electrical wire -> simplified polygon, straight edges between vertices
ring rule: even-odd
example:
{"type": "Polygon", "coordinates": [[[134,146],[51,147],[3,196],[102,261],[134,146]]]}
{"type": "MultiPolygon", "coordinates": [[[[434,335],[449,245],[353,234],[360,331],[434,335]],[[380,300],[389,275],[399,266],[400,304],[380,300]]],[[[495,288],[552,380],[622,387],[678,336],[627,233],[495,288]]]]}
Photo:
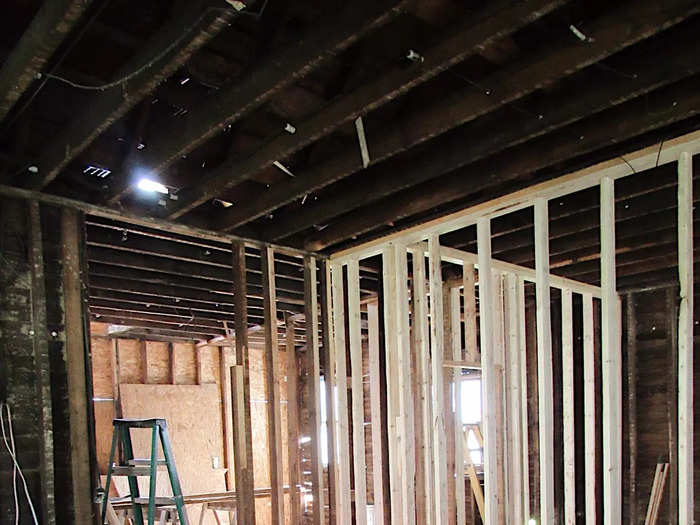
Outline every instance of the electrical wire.
{"type": "Polygon", "coordinates": [[[4,402],[0,402],[0,427],[4,443],[13,462],[13,483],[15,510],[15,524],[17,525],[19,521],[19,502],[17,492],[16,474],[19,474],[21,480],[23,485],[25,495],[32,514],[34,524],[39,525],[34,506],[31,498],[26,480],[16,457],[16,451],[12,423],[12,417],[11,410],[8,404],[4,402]],[[7,415],[8,429],[10,437],[8,442],[5,426],[5,411],[7,415]]]}
{"type": "MultiPolygon", "coordinates": [[[[224,12],[229,11],[233,8],[227,7],[209,7],[200,15],[196,21],[185,29],[180,36],[173,41],[154,57],[145,64],[137,69],[119,79],[100,85],[90,85],[84,84],[56,75],[49,73],[39,75],[39,78],[43,77],[61,82],[77,89],[92,91],[103,91],[117,87],[122,85],[150,68],[176,47],[212,12],[224,12]]],[[[237,16],[245,15],[257,19],[261,18],[267,6],[268,0],[266,0],[262,6],[259,12],[238,11],[237,16]]]]}

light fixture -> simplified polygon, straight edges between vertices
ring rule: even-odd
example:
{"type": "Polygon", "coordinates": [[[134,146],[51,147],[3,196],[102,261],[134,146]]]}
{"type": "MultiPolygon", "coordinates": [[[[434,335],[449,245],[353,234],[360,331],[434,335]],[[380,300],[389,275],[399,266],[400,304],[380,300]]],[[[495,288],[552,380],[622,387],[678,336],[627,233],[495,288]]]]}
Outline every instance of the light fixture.
{"type": "Polygon", "coordinates": [[[160,183],[151,179],[146,178],[142,178],[138,181],[137,186],[140,190],[151,193],[155,193],[168,194],[168,190],[167,187],[160,183]]]}

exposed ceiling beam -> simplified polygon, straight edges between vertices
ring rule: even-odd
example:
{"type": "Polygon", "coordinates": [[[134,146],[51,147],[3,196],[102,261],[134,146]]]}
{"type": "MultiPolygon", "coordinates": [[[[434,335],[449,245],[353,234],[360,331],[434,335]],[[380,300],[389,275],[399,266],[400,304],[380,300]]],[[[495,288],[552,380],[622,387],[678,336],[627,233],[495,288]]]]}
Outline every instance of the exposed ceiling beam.
{"type": "Polygon", "coordinates": [[[350,180],[341,183],[333,198],[325,198],[277,215],[276,220],[263,230],[261,238],[277,241],[316,225],[326,224],[331,219],[406,188],[419,184],[514,146],[564,127],[591,115],[641,96],[661,87],[697,73],[700,69],[700,43],[696,37],[681,47],[670,46],[650,55],[642,52],[638,60],[629,64],[629,71],[635,71],[635,78],[616,76],[605,84],[587,89],[579,96],[572,97],[570,92],[554,98],[548,98],[536,106],[528,106],[529,115],[511,116],[508,126],[503,126],[503,117],[487,117],[430,143],[430,148],[415,155],[378,165],[363,173],[363,184],[350,180]],[[675,51],[669,56],[669,47],[675,51]]]}
{"type": "MultiPolygon", "coordinates": [[[[145,169],[157,174],[187,153],[224,130],[226,126],[257,109],[277,94],[353,44],[369,32],[382,26],[400,13],[406,5],[406,0],[380,0],[374,1],[351,2],[331,21],[324,21],[318,31],[306,38],[301,39],[297,45],[282,49],[259,65],[257,69],[243,81],[220,90],[191,113],[185,130],[173,129],[161,135],[151,143],[143,155],[142,164],[145,169]]],[[[130,177],[126,176],[116,183],[109,200],[114,202],[132,190],[130,177]]]]}
{"type": "MultiPolygon", "coordinates": [[[[171,219],[177,218],[238,183],[252,177],[260,171],[330,133],[358,117],[366,114],[423,83],[475,53],[549,13],[567,0],[531,0],[517,5],[503,0],[479,17],[469,16],[451,31],[452,35],[421,54],[423,61],[414,64],[410,67],[398,66],[388,71],[375,81],[364,84],[357,89],[334,101],[298,126],[295,135],[282,134],[245,159],[236,158],[226,161],[209,175],[204,183],[195,186],[182,193],[168,214],[171,219]]],[[[263,193],[255,201],[255,211],[250,215],[251,207],[233,207],[224,211],[222,221],[234,227],[247,220],[264,214],[270,207],[268,194],[263,193]]]]}
{"type": "MultiPolygon", "coordinates": [[[[691,0],[678,0],[662,5],[653,0],[643,0],[617,9],[590,24],[586,31],[592,41],[584,43],[573,38],[567,42],[558,42],[539,54],[507,68],[480,82],[488,90],[476,89],[471,86],[444,99],[431,106],[427,105],[390,125],[382,126],[374,137],[368,132],[372,162],[374,164],[418,145],[438,135],[493,111],[605,58],[685,19],[700,10],[700,6],[691,0]]],[[[218,230],[229,230],[282,205],[290,202],[361,170],[363,165],[358,151],[349,151],[307,171],[304,175],[275,185],[244,208],[232,207],[222,213],[213,226],[218,230]]]]}
{"type": "Polygon", "coordinates": [[[92,3],[92,0],[52,0],[43,2],[41,7],[0,70],[0,121],[5,118],[19,99],[32,83],[39,77],[47,63],[92,3]]]}
{"type": "MultiPolygon", "coordinates": [[[[635,101],[607,111],[599,116],[574,125],[565,133],[558,133],[535,139],[495,157],[488,158],[455,171],[432,182],[419,185],[357,210],[334,223],[308,240],[306,244],[307,249],[320,250],[403,218],[431,210],[438,206],[474,195],[478,191],[488,194],[512,191],[512,183],[509,190],[506,186],[517,178],[640,135],[693,116],[700,112],[700,81],[695,78],[661,90],[662,95],[649,103],[635,101]]],[[[478,197],[483,200],[489,197],[478,197]]]]}
{"type": "Polygon", "coordinates": [[[145,47],[143,52],[129,60],[115,75],[116,80],[140,71],[127,81],[113,88],[97,92],[82,114],[75,116],[68,128],[46,147],[42,156],[36,164],[40,171],[35,175],[25,177],[19,184],[32,189],[41,189],[54,180],[58,174],[108,128],[123,116],[141,100],[188,61],[192,55],[230,24],[237,12],[232,8],[209,8],[206,1],[201,0],[194,2],[187,2],[183,12],[174,13],[171,19],[158,32],[145,47]],[[143,66],[150,61],[154,62],[148,67],[143,66]],[[170,50],[163,55],[163,50],[170,50]]]}

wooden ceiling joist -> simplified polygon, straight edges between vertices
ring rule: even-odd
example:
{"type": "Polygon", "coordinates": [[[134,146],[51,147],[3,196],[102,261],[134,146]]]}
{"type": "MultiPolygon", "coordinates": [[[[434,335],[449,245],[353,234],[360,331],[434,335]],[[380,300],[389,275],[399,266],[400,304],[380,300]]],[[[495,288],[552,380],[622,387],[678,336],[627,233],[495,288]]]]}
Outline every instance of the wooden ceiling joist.
{"type": "Polygon", "coordinates": [[[115,75],[116,80],[140,71],[124,83],[97,93],[81,115],[76,116],[67,130],[59,135],[54,142],[48,145],[37,165],[39,170],[35,176],[24,178],[26,188],[41,189],[47,185],[100,135],[188,61],[192,55],[230,24],[237,12],[232,8],[213,9],[206,7],[207,2],[200,0],[194,2],[188,2],[181,12],[173,13],[171,20],[167,22],[138,55],[129,60],[115,75]],[[173,42],[178,42],[170,51],[159,57],[173,42]],[[155,61],[146,67],[150,60],[155,61]]]}
{"type": "Polygon", "coordinates": [[[610,82],[584,92],[581,96],[573,97],[568,93],[553,99],[549,97],[538,106],[528,106],[529,115],[514,115],[509,118],[509,126],[503,128],[501,116],[487,117],[431,142],[431,150],[376,166],[365,173],[366,181],[362,185],[345,183],[336,198],[318,200],[303,207],[278,214],[275,222],[264,229],[262,238],[278,241],[315,225],[325,224],[333,218],[404,189],[430,180],[509,148],[562,128],[587,117],[646,94],[654,90],[698,73],[700,69],[700,43],[694,38],[686,47],[687,51],[668,56],[665,49],[650,55],[644,54],[643,63],[630,64],[630,70],[635,71],[635,78],[613,77],[610,82]],[[532,116],[541,114],[541,119],[532,116]]]}
{"type": "MultiPolygon", "coordinates": [[[[631,6],[624,6],[592,23],[587,30],[591,41],[584,43],[574,39],[551,46],[544,52],[508,67],[481,81],[479,85],[488,86],[488,92],[472,86],[445,98],[435,105],[422,108],[388,126],[382,127],[380,136],[369,139],[373,164],[405,151],[449,130],[462,125],[532,93],[630,46],[685,19],[700,10],[696,2],[684,0],[676,1],[662,6],[652,0],[646,0],[631,6]],[[626,30],[619,30],[622,22],[626,30]]],[[[262,201],[267,203],[265,209],[248,207],[239,213],[231,208],[215,223],[215,229],[228,230],[249,220],[246,216],[254,218],[268,211],[361,170],[363,166],[358,153],[353,150],[307,171],[304,176],[291,179],[272,187],[262,199],[256,199],[255,203],[262,201]],[[229,221],[226,216],[236,213],[236,221],[229,221]]]]}
{"type": "MultiPolygon", "coordinates": [[[[220,90],[199,107],[189,118],[186,130],[176,129],[162,135],[150,145],[142,161],[143,168],[156,174],[209,139],[222,132],[225,127],[260,107],[285,88],[293,84],[354,43],[367,33],[380,27],[399,14],[405,6],[405,0],[382,0],[376,2],[350,3],[331,21],[325,23],[319,31],[302,40],[295,46],[282,49],[259,65],[252,74],[242,81],[220,90]]],[[[112,191],[109,201],[114,202],[130,191],[132,181],[126,174],[112,191]]]]}
{"type": "Polygon", "coordinates": [[[84,14],[91,6],[93,0],[57,0],[42,3],[42,6],[9,56],[5,60],[0,71],[0,120],[4,119],[12,109],[15,104],[30,86],[44,71],[45,67],[55,52],[65,40],[84,14]]]}
{"type": "Polygon", "coordinates": [[[514,189],[512,184],[518,177],[532,174],[540,170],[643,134],[691,117],[700,113],[699,79],[692,78],[663,90],[663,96],[655,97],[653,101],[635,101],[607,111],[598,118],[590,119],[573,126],[569,132],[557,134],[553,137],[545,136],[508,150],[505,154],[480,161],[455,171],[440,179],[440,184],[419,185],[376,202],[368,207],[358,209],[311,238],[305,245],[307,249],[320,250],[356,235],[399,220],[472,195],[477,188],[485,194],[481,199],[486,200],[493,195],[486,191],[499,193],[514,189]],[[577,142],[571,137],[580,137],[577,142]]]}
{"type": "MultiPolygon", "coordinates": [[[[409,68],[398,66],[385,73],[374,82],[369,83],[334,101],[297,127],[295,135],[282,134],[251,155],[243,159],[235,158],[225,162],[212,173],[203,184],[193,187],[181,198],[169,213],[169,218],[174,219],[179,217],[236,184],[252,177],[278,160],[283,159],[311,143],[316,141],[358,117],[364,115],[423,83],[475,53],[549,13],[563,4],[566,0],[534,0],[513,6],[508,2],[500,2],[485,14],[476,18],[469,16],[453,31],[453,35],[422,53],[423,61],[409,68]]],[[[276,192],[272,190],[259,196],[254,205],[230,208],[223,212],[221,222],[231,229],[260,216],[279,205],[275,198],[276,192]]]]}

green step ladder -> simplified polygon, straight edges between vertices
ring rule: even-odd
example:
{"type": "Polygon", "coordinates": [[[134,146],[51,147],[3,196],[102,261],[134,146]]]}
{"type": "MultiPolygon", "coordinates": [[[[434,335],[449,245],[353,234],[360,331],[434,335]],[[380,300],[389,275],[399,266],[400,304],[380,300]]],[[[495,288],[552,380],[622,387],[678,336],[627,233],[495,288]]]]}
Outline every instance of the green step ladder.
{"type": "Polygon", "coordinates": [[[102,523],[105,523],[109,492],[112,476],[127,476],[130,490],[134,525],[144,525],[142,505],[148,505],[147,524],[153,525],[157,506],[175,505],[178,517],[181,525],[189,525],[181,488],[175,464],[174,456],[165,419],[113,419],[114,428],[107,476],[104,493],[102,513],[102,523]],[[148,428],[152,429],[151,456],[147,459],[138,459],[134,458],[131,434],[132,428],[148,428]],[[166,465],[174,497],[155,497],[158,465],[166,465]],[[149,494],[147,499],[140,497],[137,476],[150,476],[149,494]],[[115,464],[115,454],[118,442],[121,442],[123,454],[123,464],[115,464]],[[164,455],[164,459],[158,459],[157,455],[159,438],[164,455]]]}

